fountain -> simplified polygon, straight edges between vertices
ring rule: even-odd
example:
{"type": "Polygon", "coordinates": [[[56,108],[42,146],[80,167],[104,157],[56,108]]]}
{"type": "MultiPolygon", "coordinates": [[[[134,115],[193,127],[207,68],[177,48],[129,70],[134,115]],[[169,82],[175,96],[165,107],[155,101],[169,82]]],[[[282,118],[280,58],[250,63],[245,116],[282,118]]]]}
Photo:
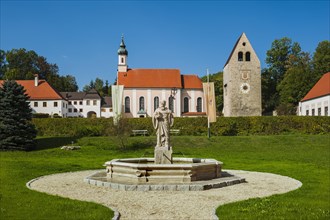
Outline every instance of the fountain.
{"type": "Polygon", "coordinates": [[[105,162],[106,170],[94,174],[88,177],[86,177],[84,181],[90,184],[110,187],[115,189],[148,191],[151,190],[182,190],[191,191],[204,190],[213,188],[217,188],[244,182],[245,179],[222,171],[222,162],[212,159],[190,158],[172,158],[172,148],[170,140],[170,129],[174,121],[172,112],[165,106],[166,102],[162,101],[160,106],[154,113],[152,119],[153,125],[156,130],[157,138],[157,144],[155,147],[154,158],[137,158],[115,159],[105,162]]]}

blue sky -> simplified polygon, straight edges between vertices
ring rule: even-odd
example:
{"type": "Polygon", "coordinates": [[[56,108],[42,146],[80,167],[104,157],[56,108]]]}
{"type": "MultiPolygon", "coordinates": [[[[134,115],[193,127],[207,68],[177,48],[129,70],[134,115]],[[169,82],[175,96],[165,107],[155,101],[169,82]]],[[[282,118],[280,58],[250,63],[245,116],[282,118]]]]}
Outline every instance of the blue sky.
{"type": "Polygon", "coordinates": [[[14,48],[24,48],[35,51],[39,54],[47,58],[48,62],[58,64],[61,75],[71,74],[75,76],[80,89],[91,81],[98,77],[111,83],[115,81],[117,66],[117,51],[123,33],[129,55],[128,64],[130,68],[179,68],[182,74],[196,74],[200,76],[205,75],[207,67],[211,73],[221,71],[238,37],[245,32],[258,56],[262,64],[262,68],[266,67],[265,61],[266,53],[274,40],[284,37],[288,37],[301,45],[303,51],[313,53],[319,42],[329,39],[329,17],[330,11],[329,0],[323,1],[186,1],[7,1],[1,0],[1,29],[0,48],[4,50],[10,50],[14,48]]]}

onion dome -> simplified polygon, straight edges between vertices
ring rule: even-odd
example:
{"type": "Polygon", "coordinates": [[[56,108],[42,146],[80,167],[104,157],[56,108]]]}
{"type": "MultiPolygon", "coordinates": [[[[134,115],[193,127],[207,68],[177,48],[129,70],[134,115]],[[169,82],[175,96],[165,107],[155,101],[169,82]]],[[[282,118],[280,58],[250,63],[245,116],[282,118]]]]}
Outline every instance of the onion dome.
{"type": "Polygon", "coordinates": [[[118,50],[118,55],[126,55],[127,57],[128,53],[128,50],[127,52],[126,47],[124,42],[124,38],[122,35],[121,45],[120,43],[120,48],[118,50]]]}

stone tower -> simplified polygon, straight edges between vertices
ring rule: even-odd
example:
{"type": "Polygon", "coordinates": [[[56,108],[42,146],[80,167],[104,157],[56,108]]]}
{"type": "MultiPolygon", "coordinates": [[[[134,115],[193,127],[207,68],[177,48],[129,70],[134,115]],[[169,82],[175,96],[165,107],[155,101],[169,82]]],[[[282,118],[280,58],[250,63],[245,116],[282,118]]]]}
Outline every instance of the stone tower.
{"type": "Polygon", "coordinates": [[[126,44],[125,46],[123,35],[122,37],[120,46],[118,50],[118,72],[127,72],[128,67],[127,62],[128,51],[126,49],[126,44]]]}
{"type": "Polygon", "coordinates": [[[260,62],[248,39],[244,33],[241,34],[235,45],[224,67],[223,78],[224,115],[226,117],[249,116],[261,116],[261,75],[260,62]]]}

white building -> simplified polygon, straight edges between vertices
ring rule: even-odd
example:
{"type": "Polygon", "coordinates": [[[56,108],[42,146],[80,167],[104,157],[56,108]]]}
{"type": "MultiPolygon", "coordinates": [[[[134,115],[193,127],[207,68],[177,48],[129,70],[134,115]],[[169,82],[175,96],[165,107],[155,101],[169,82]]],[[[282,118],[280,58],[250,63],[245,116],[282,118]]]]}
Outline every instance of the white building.
{"type": "Polygon", "coordinates": [[[86,118],[95,117],[99,118],[100,117],[112,117],[112,107],[111,103],[104,101],[109,99],[109,97],[102,98],[95,89],[93,89],[87,92],[61,92],[61,94],[67,101],[68,99],[68,109],[67,117],[82,117],[86,118]]]}
{"type": "MultiPolygon", "coordinates": [[[[39,80],[37,75],[34,80],[16,80],[16,82],[24,87],[28,96],[30,97],[29,102],[33,113],[37,113],[48,114],[51,116],[57,115],[63,117],[67,117],[67,110],[68,104],[67,100],[62,97],[61,94],[51,87],[47,81],[43,80],[39,80]]],[[[0,79],[0,85],[2,85],[4,81],[0,79]]]]}
{"type": "Polygon", "coordinates": [[[330,116],[329,110],[330,100],[330,72],[329,72],[325,74],[324,74],[321,78],[314,86],[299,103],[298,115],[303,116],[330,116]]]}

